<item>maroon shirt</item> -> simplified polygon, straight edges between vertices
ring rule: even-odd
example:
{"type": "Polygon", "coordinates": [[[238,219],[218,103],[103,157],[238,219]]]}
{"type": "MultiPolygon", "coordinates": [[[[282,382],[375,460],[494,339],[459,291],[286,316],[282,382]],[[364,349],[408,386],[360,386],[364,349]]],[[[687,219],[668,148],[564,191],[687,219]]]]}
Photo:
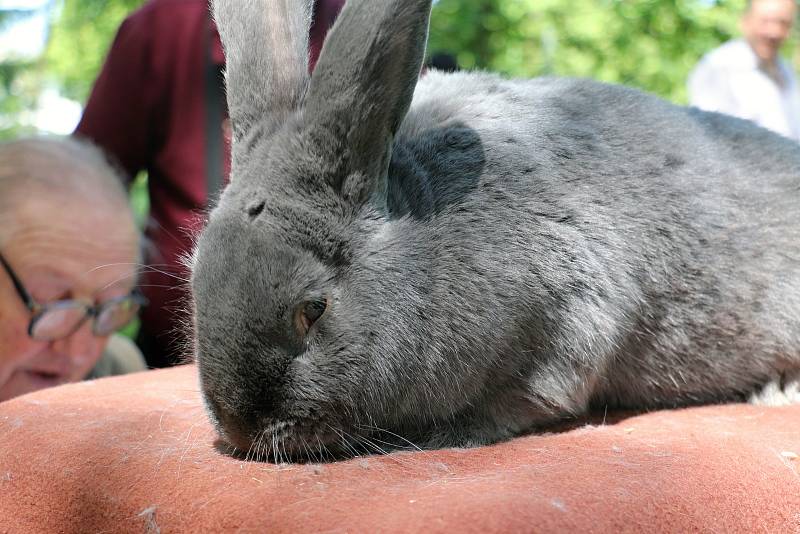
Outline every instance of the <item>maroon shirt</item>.
{"type": "MultiPolygon", "coordinates": [[[[130,180],[141,170],[148,171],[151,219],[145,232],[150,245],[146,253],[148,264],[163,272],[147,269],[142,278],[142,288],[150,304],[142,313],[143,348],[152,366],[168,364],[182,351],[180,320],[188,318],[187,273],[180,260],[192,250],[193,237],[201,227],[207,205],[206,137],[209,130],[206,124],[205,79],[208,62],[222,66],[224,58],[219,36],[210,19],[207,0],[150,0],[121,24],[75,133],[90,138],[118,162],[130,180]]],[[[325,35],[345,0],[317,0],[310,37],[310,58],[312,69],[318,57],[325,35]]],[[[229,171],[229,146],[224,141],[223,174],[229,171]]],[[[222,129],[222,123],[212,127],[222,129]]]]}

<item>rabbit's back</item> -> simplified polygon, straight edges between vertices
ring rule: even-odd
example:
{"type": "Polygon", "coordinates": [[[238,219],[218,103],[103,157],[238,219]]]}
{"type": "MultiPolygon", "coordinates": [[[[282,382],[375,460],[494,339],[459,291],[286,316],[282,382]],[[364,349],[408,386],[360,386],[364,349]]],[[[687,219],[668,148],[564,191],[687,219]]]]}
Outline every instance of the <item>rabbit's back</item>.
{"type": "MultiPolygon", "coordinates": [[[[390,179],[390,207],[425,222],[427,237],[442,250],[460,250],[456,262],[481,264],[480,273],[495,272],[494,287],[483,290],[488,307],[520,306],[504,299],[506,287],[542,289],[546,302],[513,320],[540,324],[542,312],[552,315],[537,338],[553,334],[548,351],[557,355],[548,365],[561,366],[564,359],[586,361],[587,395],[596,402],[626,405],[657,405],[709,401],[751,391],[775,373],[800,363],[800,146],[742,120],[676,106],[635,90],[583,80],[545,79],[528,81],[504,80],[488,74],[430,74],[420,82],[410,111],[398,134],[390,179]]],[[[474,264],[457,284],[469,285],[474,264]]]]}
{"type": "MultiPolygon", "coordinates": [[[[418,144],[432,133],[456,130],[471,131],[483,151],[486,175],[496,172],[517,176],[521,170],[534,177],[534,184],[568,182],[578,185],[597,184],[611,194],[619,188],[662,188],[676,191],[687,190],[693,195],[708,189],[716,196],[720,186],[731,193],[748,193],[754,201],[760,194],[779,193],[800,195],[796,188],[800,173],[800,150],[796,143],[742,120],[719,114],[674,105],[635,89],[580,79],[544,78],[529,80],[504,79],[492,74],[466,73],[443,74],[434,71],[420,80],[410,111],[398,133],[399,145],[418,144]]],[[[446,155],[450,148],[441,144],[421,156],[419,160],[434,159],[433,151],[446,155]]]]}

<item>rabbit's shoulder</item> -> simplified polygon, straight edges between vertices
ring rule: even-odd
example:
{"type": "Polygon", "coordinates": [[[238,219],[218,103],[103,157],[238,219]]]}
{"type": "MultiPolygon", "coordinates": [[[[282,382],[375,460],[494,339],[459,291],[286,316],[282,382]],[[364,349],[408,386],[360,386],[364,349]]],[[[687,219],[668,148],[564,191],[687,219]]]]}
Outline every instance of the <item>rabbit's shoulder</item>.
{"type": "Polygon", "coordinates": [[[446,73],[431,71],[422,77],[417,86],[411,107],[398,134],[401,137],[411,138],[430,128],[439,128],[454,124],[465,124],[477,130],[505,130],[527,124],[530,134],[540,133],[554,127],[588,127],[606,121],[618,124],[639,123],[631,114],[646,114],[650,119],[660,116],[674,115],[675,106],[653,96],[631,88],[578,78],[544,77],[529,79],[508,79],[493,73],[467,72],[446,73]]]}
{"type": "Polygon", "coordinates": [[[630,168],[632,152],[642,152],[641,165],[650,167],[655,157],[647,145],[653,136],[647,127],[625,117],[661,117],[678,108],[642,92],[586,80],[562,78],[509,79],[493,74],[476,72],[441,73],[433,71],[425,75],[418,84],[410,110],[400,128],[395,142],[389,176],[390,205],[395,213],[417,212],[428,213],[467,197],[481,183],[490,182],[489,188],[499,187],[516,198],[524,198],[534,190],[549,189],[566,171],[571,180],[592,181],[597,169],[630,168]],[[617,149],[621,146],[628,146],[625,152],[617,149]]]}
{"type": "Polygon", "coordinates": [[[468,141],[494,169],[505,169],[504,175],[529,168],[532,161],[546,175],[568,166],[571,176],[594,175],[598,169],[606,169],[605,175],[651,177],[653,169],[663,169],[692,181],[700,178],[704,184],[718,180],[730,186],[731,182],[748,185],[756,175],[759,181],[772,183],[797,180],[797,169],[800,164],[800,147],[795,143],[744,120],[672,104],[656,96],[636,89],[584,79],[544,77],[526,80],[503,78],[494,74],[465,72],[449,74],[432,72],[420,80],[410,110],[398,134],[399,143],[414,148],[423,160],[460,151],[468,141]]]}

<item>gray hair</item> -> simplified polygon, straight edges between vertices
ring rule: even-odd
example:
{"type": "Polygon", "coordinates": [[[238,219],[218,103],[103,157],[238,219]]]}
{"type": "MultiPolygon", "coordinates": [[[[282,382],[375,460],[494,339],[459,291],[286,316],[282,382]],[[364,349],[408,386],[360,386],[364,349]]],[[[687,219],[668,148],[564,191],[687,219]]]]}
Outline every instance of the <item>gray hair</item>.
{"type": "Polygon", "coordinates": [[[66,200],[70,195],[95,200],[101,205],[110,206],[116,209],[129,210],[127,196],[119,172],[113,168],[101,151],[89,142],[70,137],[42,137],[22,139],[0,143],[0,220],[12,216],[20,198],[43,192],[52,192],[64,195],[66,200]]]}

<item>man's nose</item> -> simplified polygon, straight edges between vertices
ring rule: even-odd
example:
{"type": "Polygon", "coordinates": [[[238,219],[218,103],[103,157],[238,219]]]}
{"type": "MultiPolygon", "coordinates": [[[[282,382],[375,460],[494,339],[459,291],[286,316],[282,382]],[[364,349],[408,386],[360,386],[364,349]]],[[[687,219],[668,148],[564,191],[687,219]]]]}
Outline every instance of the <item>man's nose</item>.
{"type": "Polygon", "coordinates": [[[68,356],[76,365],[80,366],[84,364],[94,357],[97,350],[98,343],[92,332],[92,320],[86,320],[76,331],[69,336],[52,342],[54,350],[61,354],[68,356]]]}
{"type": "Polygon", "coordinates": [[[772,22],[766,25],[764,29],[764,36],[773,41],[778,45],[788,37],[788,31],[786,27],[781,23],[776,21],[777,22],[772,22]]]}

